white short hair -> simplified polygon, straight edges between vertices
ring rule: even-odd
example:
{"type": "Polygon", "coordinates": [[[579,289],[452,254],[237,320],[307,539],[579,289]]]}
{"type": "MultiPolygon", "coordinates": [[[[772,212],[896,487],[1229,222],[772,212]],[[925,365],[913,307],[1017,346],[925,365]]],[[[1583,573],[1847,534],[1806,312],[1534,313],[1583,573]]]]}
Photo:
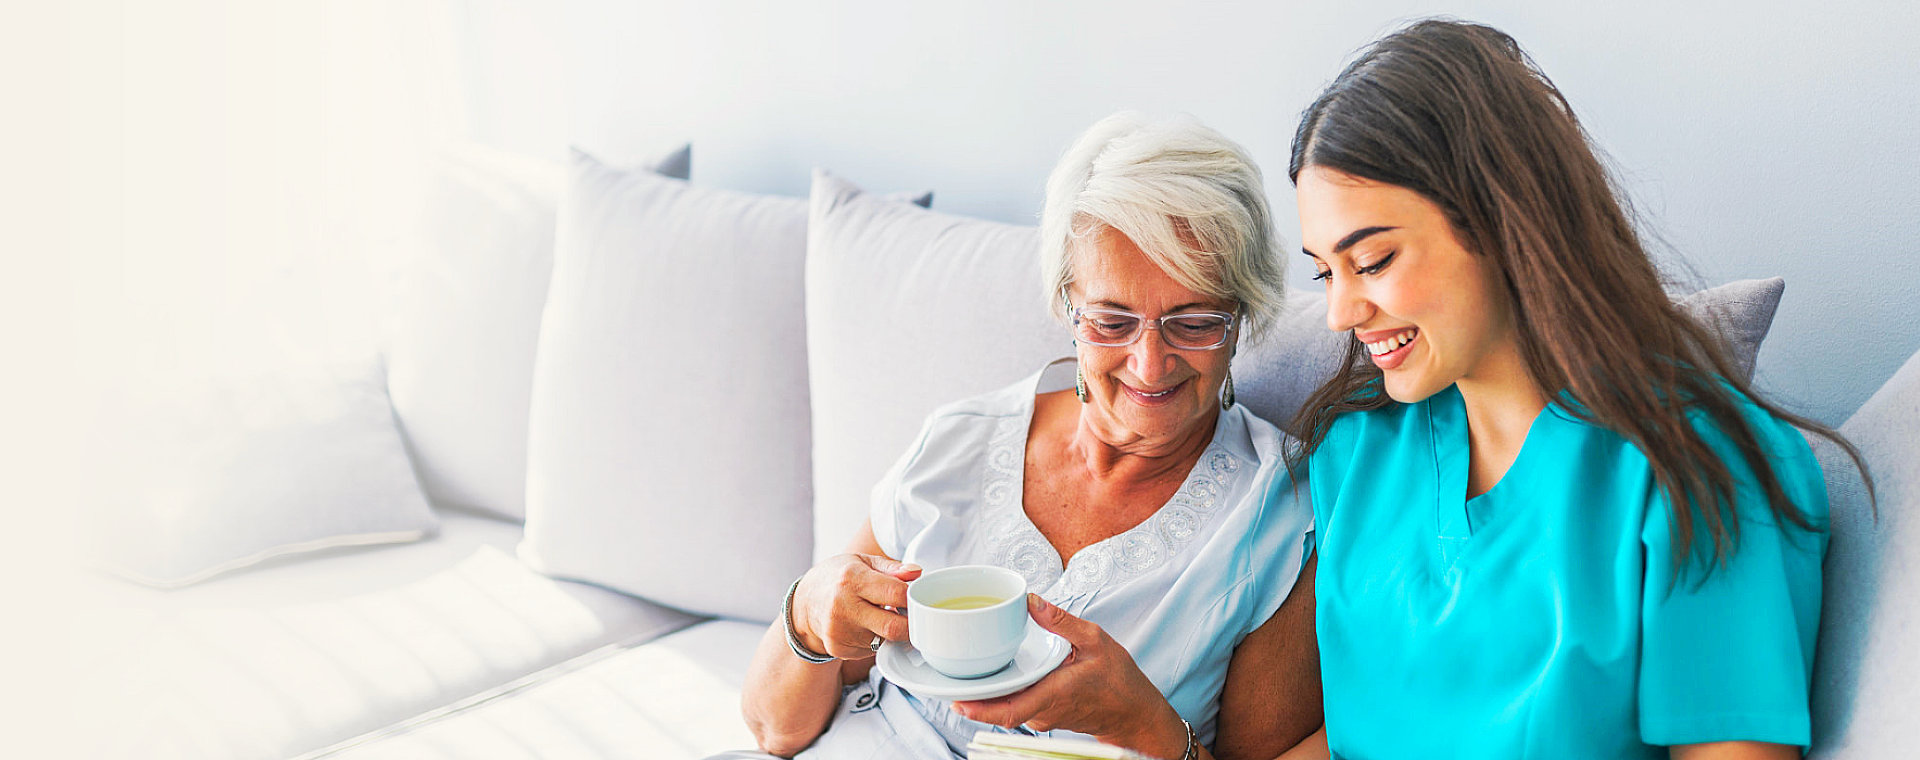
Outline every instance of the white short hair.
{"type": "Polygon", "coordinates": [[[1177,283],[1198,293],[1242,303],[1248,329],[1255,332],[1269,324],[1282,307],[1284,295],[1283,272],[1260,171],[1242,147],[1190,117],[1153,118],[1126,110],[1096,122],[1067,150],[1049,178],[1041,223],[1041,273],[1050,309],[1059,319],[1066,320],[1061,290],[1074,281],[1070,251],[1105,227],[1125,235],[1177,283]]]}

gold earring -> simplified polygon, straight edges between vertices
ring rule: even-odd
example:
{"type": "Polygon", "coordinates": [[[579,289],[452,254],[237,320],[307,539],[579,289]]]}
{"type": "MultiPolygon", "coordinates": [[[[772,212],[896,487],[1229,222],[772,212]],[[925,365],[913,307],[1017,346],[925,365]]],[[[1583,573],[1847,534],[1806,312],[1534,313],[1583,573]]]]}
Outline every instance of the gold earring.
{"type": "Polygon", "coordinates": [[[1221,403],[1223,409],[1230,409],[1235,402],[1235,395],[1232,377],[1229,371],[1224,384],[1221,403]]]}
{"type": "Polygon", "coordinates": [[[1087,387],[1084,380],[1084,376],[1082,370],[1076,369],[1076,394],[1079,401],[1084,404],[1088,402],[1088,396],[1087,387]]]}

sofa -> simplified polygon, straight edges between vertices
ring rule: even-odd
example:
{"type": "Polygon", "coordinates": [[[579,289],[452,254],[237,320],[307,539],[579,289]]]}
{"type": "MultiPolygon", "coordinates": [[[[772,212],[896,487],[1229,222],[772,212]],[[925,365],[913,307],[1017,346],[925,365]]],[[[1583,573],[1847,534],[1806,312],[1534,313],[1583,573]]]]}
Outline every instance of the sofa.
{"type": "MultiPolygon", "coordinates": [[[[689,149],[621,165],[576,152],[566,165],[467,145],[438,156],[419,238],[396,281],[390,331],[377,356],[351,367],[284,367],[200,389],[125,442],[154,465],[126,475],[102,508],[112,519],[87,582],[84,684],[104,699],[102,728],[81,738],[84,756],[158,758],[694,758],[753,745],[738,708],[747,662],[793,577],[843,545],[867,510],[868,491],[936,405],[1006,385],[1072,349],[1041,303],[1034,228],[940,214],[924,192],[880,195],[818,170],[808,199],[743,194],[692,183],[689,149]]],[[[1876,509],[1844,456],[1823,445],[1834,518],[1814,694],[1816,758],[1911,757],[1920,737],[1920,357],[1912,358],[1841,428],[1861,449],[1875,477],[1876,509]]],[[[1232,364],[1239,401],[1270,420],[1286,421],[1339,358],[1342,339],[1324,329],[1325,301],[1314,291],[1294,291],[1282,320],[1243,343],[1232,364]]],[[[1675,296],[1694,314],[1719,326],[1749,370],[1788,284],[1775,280],[1733,282],[1675,296]]]]}

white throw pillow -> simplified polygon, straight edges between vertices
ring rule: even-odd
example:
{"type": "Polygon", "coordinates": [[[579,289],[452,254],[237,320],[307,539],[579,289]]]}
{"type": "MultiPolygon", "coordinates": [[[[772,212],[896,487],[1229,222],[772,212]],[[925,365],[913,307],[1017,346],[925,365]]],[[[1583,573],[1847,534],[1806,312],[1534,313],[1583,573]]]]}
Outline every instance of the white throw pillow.
{"type": "Polygon", "coordinates": [[[107,452],[114,476],[100,485],[94,530],[100,564],[116,574],[151,586],[183,586],[275,556],[341,546],[413,541],[435,530],[437,523],[419,488],[398,433],[378,362],[358,366],[284,369],[208,382],[203,379],[174,385],[155,380],[137,389],[114,431],[119,450],[107,452]]]}
{"type": "MultiPolygon", "coordinates": [[[[437,155],[426,201],[426,224],[414,258],[404,268],[388,347],[389,388],[422,484],[432,503],[481,511],[517,520],[524,519],[527,423],[534,357],[553,259],[557,210],[567,169],[559,163],[468,144],[437,155]]],[[[642,167],[647,170],[685,179],[691,150],[684,146],[642,167]]]]}
{"type": "Polygon", "coordinates": [[[645,172],[624,171],[576,154],[561,214],[555,264],[536,364],[530,424],[526,536],[518,552],[530,565],[550,575],[591,582],[693,612],[756,620],[772,619],[787,584],[810,565],[811,509],[807,352],[802,280],[808,234],[805,201],[700,188],[645,172]]]}
{"type": "Polygon", "coordinates": [[[998,388],[1035,371],[1047,360],[1072,354],[1069,332],[1049,317],[1039,283],[1037,229],[933,212],[864,192],[842,179],[817,170],[813,181],[806,272],[807,337],[812,391],[815,559],[841,552],[866,516],[872,486],[912,441],[926,415],[943,404],[998,388]]]}

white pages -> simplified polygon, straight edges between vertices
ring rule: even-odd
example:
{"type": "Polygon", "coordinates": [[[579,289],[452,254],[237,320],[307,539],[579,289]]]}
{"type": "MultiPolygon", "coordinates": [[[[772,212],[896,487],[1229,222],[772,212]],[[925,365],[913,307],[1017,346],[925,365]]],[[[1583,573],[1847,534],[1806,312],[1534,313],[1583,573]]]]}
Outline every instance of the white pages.
{"type": "Polygon", "coordinates": [[[968,748],[968,755],[971,760],[1154,760],[1139,753],[1085,739],[1044,737],[981,731],[975,735],[968,748]]]}

